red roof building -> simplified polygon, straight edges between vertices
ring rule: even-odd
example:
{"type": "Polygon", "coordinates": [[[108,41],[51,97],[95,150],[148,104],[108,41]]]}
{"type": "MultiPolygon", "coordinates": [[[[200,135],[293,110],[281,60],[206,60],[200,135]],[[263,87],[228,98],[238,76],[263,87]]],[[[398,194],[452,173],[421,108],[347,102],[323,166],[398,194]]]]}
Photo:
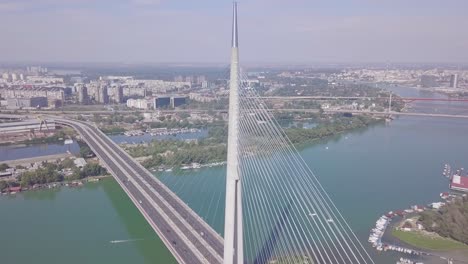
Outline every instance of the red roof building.
{"type": "Polygon", "coordinates": [[[21,187],[19,186],[17,187],[9,187],[8,191],[11,192],[21,192],[21,187]]]}
{"type": "Polygon", "coordinates": [[[461,191],[468,192],[468,177],[464,176],[454,175],[451,182],[450,187],[451,189],[461,191]]]}

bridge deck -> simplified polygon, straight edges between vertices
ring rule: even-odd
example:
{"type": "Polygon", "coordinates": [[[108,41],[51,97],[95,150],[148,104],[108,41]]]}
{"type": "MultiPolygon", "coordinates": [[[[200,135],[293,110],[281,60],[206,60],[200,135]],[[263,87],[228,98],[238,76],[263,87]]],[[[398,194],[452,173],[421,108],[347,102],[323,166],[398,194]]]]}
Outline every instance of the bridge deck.
{"type": "Polygon", "coordinates": [[[221,263],[223,254],[223,239],[181,200],[149,172],[136,162],[116,144],[95,127],[86,123],[67,120],[57,119],[56,121],[72,127],[77,130],[93,151],[101,160],[144,216],[172,253],[180,263],[221,263]]]}

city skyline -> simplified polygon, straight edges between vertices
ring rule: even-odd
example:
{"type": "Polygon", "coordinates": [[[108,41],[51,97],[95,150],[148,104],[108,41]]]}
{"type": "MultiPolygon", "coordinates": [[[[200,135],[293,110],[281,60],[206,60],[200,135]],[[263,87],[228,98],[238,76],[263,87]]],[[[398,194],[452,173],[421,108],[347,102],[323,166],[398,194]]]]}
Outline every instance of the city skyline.
{"type": "MultiPolygon", "coordinates": [[[[95,1],[83,0],[65,0],[19,1],[2,0],[0,4],[0,27],[7,41],[0,42],[0,56],[4,62],[111,62],[134,63],[223,63],[230,59],[226,56],[230,35],[225,33],[229,27],[230,1],[203,0],[196,3],[186,3],[182,1],[148,0],[95,1]]],[[[376,3],[366,0],[304,1],[300,0],[290,1],[279,0],[273,1],[255,0],[240,3],[239,7],[242,11],[241,27],[243,39],[243,57],[245,63],[367,63],[371,62],[420,63],[439,62],[466,63],[468,59],[465,49],[468,45],[468,37],[460,32],[460,27],[468,22],[462,13],[468,6],[464,1],[454,0],[449,4],[438,1],[383,1],[376,3]]]]}

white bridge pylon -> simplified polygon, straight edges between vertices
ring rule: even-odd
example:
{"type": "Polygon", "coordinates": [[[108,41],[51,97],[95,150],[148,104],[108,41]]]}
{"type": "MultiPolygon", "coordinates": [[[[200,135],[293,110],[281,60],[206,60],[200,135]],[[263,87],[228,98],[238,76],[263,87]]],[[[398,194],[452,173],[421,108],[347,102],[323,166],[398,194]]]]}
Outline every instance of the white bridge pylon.
{"type": "Polygon", "coordinates": [[[234,2],[233,10],[231,58],[229,93],[229,122],[228,131],[224,245],[223,260],[224,264],[238,264],[251,263],[255,264],[278,263],[351,264],[366,263],[370,264],[374,262],[305,161],[255,90],[250,87],[239,66],[239,55],[237,13],[237,3],[234,2]]]}
{"type": "Polygon", "coordinates": [[[224,264],[243,263],[243,222],[241,188],[241,177],[239,167],[239,94],[240,82],[239,59],[238,40],[237,17],[237,3],[233,2],[233,9],[232,34],[231,56],[230,79],[229,106],[229,118],[227,156],[226,196],[225,213],[224,250],[224,264]]]}

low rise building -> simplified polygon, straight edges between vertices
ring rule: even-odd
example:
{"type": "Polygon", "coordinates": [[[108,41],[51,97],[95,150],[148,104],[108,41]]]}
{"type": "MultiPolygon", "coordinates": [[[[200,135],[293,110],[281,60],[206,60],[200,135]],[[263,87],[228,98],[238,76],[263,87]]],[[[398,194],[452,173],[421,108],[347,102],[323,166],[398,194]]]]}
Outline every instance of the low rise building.
{"type": "Polygon", "coordinates": [[[35,84],[56,84],[63,83],[64,81],[64,79],[59,77],[41,76],[28,76],[27,79],[28,82],[35,84]]]}
{"type": "Polygon", "coordinates": [[[171,99],[171,107],[174,108],[178,107],[182,105],[186,104],[187,98],[186,96],[172,96],[171,99]]]}
{"type": "Polygon", "coordinates": [[[459,191],[468,192],[468,176],[453,175],[452,180],[450,186],[451,189],[459,191]]]}
{"type": "Polygon", "coordinates": [[[51,120],[24,120],[26,121],[10,122],[4,123],[0,123],[0,142],[9,142],[17,140],[24,140],[30,138],[42,137],[47,136],[55,132],[56,128],[56,123],[51,120]]]}
{"type": "Polygon", "coordinates": [[[209,94],[194,93],[190,93],[189,96],[190,100],[201,102],[210,102],[218,100],[216,99],[218,98],[214,96],[209,94]]]}
{"type": "Polygon", "coordinates": [[[48,105],[48,101],[46,97],[32,97],[30,98],[8,98],[7,101],[7,109],[25,109],[47,107],[48,105]]]}
{"type": "Polygon", "coordinates": [[[151,108],[151,104],[148,100],[144,99],[128,99],[126,102],[127,107],[131,108],[142,109],[146,110],[151,108]]]}
{"type": "Polygon", "coordinates": [[[57,87],[38,87],[22,86],[20,87],[8,87],[0,88],[0,96],[4,98],[24,98],[41,97],[45,97],[49,100],[57,100],[64,101],[65,96],[63,88],[57,87]]]}
{"type": "Polygon", "coordinates": [[[154,98],[153,105],[154,109],[169,108],[174,108],[178,107],[187,103],[187,96],[171,95],[159,95],[161,96],[157,96],[154,98]]]}
{"type": "Polygon", "coordinates": [[[77,158],[73,161],[76,167],[81,168],[85,166],[87,165],[85,164],[87,164],[85,159],[83,158],[77,158]]]}
{"type": "Polygon", "coordinates": [[[155,110],[156,109],[167,108],[171,106],[171,97],[169,96],[158,96],[154,98],[153,106],[155,110]]]}
{"type": "Polygon", "coordinates": [[[135,96],[139,96],[143,97],[146,96],[146,89],[142,87],[134,86],[130,86],[132,87],[124,87],[123,90],[123,96],[130,97],[135,96]]]}

